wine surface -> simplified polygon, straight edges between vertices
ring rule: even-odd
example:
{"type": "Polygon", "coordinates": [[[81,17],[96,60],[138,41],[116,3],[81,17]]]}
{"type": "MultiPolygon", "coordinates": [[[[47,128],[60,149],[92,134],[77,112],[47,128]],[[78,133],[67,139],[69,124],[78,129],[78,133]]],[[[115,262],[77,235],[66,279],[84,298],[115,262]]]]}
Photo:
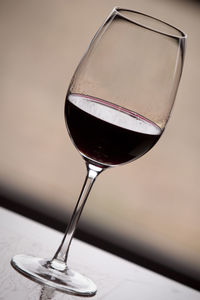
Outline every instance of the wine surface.
{"type": "Polygon", "coordinates": [[[106,101],[100,99],[78,94],[71,94],[67,96],[65,108],[65,113],[66,121],[71,137],[81,154],[86,158],[90,159],[98,164],[102,164],[106,166],[111,166],[121,164],[136,159],[151,149],[158,140],[162,132],[162,130],[155,124],[142,116],[106,101]]]}

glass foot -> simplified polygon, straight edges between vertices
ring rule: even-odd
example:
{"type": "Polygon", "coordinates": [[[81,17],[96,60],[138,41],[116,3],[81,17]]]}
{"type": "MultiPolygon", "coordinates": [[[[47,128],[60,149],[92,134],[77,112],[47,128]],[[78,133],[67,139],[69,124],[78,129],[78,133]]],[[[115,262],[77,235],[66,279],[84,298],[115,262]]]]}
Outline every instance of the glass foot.
{"type": "Polygon", "coordinates": [[[91,280],[84,276],[68,268],[63,271],[56,270],[50,266],[49,260],[31,256],[25,255],[15,255],[11,261],[12,266],[18,271],[31,279],[40,283],[45,284],[59,290],[70,293],[70,294],[86,296],[91,296],[95,295],[97,290],[95,284],[91,280]]]}

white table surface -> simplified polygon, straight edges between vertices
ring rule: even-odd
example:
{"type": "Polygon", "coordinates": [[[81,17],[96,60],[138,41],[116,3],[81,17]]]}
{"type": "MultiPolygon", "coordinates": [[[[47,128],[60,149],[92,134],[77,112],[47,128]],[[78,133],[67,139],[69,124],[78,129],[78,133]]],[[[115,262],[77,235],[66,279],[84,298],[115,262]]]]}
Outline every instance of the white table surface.
{"type": "MultiPolygon", "coordinates": [[[[76,239],[72,242],[69,258],[69,266],[90,278],[94,281],[98,288],[97,294],[91,299],[98,300],[170,300],[200,300],[200,293],[190,288],[127,261],[76,239]]],[[[63,293],[47,287],[44,287],[28,279],[20,274],[11,267],[10,262],[11,258],[16,254],[31,254],[37,256],[51,258],[58,246],[63,235],[61,233],[16,214],[0,207],[0,255],[1,259],[0,264],[0,300],[33,300],[38,299],[47,300],[51,299],[58,300],[87,299],[84,297],[74,296],[63,293]]]]}

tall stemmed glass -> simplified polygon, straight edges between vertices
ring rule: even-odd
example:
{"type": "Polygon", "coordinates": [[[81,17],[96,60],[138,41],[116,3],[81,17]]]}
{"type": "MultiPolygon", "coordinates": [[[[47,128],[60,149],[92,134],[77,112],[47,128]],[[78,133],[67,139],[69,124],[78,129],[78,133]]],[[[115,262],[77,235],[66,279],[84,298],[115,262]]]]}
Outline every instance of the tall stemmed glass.
{"type": "Polygon", "coordinates": [[[24,255],[16,255],[12,260],[12,265],[19,271],[39,282],[47,284],[58,289],[79,295],[95,295],[96,287],[92,281],[69,268],[67,261],[69,249],[78,221],[89,193],[95,180],[100,173],[107,168],[133,161],[151,149],[163,132],[169,118],[175,98],[182,71],[186,36],[182,31],[162,21],[142,13],[126,9],[115,8],[97,32],[85,54],[79,64],[74,74],[67,93],[65,108],[66,123],[71,139],[85,161],[87,168],[87,175],[79,198],[73,213],[65,235],[57,251],[52,259],[45,259],[24,255]]]}

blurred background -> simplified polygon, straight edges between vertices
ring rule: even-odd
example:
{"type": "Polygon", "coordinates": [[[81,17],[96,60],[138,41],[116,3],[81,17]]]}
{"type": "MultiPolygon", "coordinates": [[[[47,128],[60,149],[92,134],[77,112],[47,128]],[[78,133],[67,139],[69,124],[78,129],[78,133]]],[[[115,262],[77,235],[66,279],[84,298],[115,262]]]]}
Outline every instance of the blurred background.
{"type": "Polygon", "coordinates": [[[84,162],[72,144],[66,131],[63,111],[66,92],[75,68],[94,34],[115,5],[141,11],[161,19],[178,27],[188,34],[185,65],[172,116],[165,132],[157,145],[147,154],[135,162],[106,171],[97,180],[86,205],[79,226],[83,231],[91,233],[95,237],[134,254],[151,259],[157,263],[191,276],[200,281],[200,194],[199,190],[200,178],[199,172],[200,160],[200,137],[199,133],[200,121],[199,115],[200,77],[200,1],[162,0],[77,0],[73,1],[61,0],[56,1],[50,0],[0,0],[0,151],[0,195],[13,203],[27,207],[61,222],[66,223],[79,194],[86,172],[84,162]]]}

